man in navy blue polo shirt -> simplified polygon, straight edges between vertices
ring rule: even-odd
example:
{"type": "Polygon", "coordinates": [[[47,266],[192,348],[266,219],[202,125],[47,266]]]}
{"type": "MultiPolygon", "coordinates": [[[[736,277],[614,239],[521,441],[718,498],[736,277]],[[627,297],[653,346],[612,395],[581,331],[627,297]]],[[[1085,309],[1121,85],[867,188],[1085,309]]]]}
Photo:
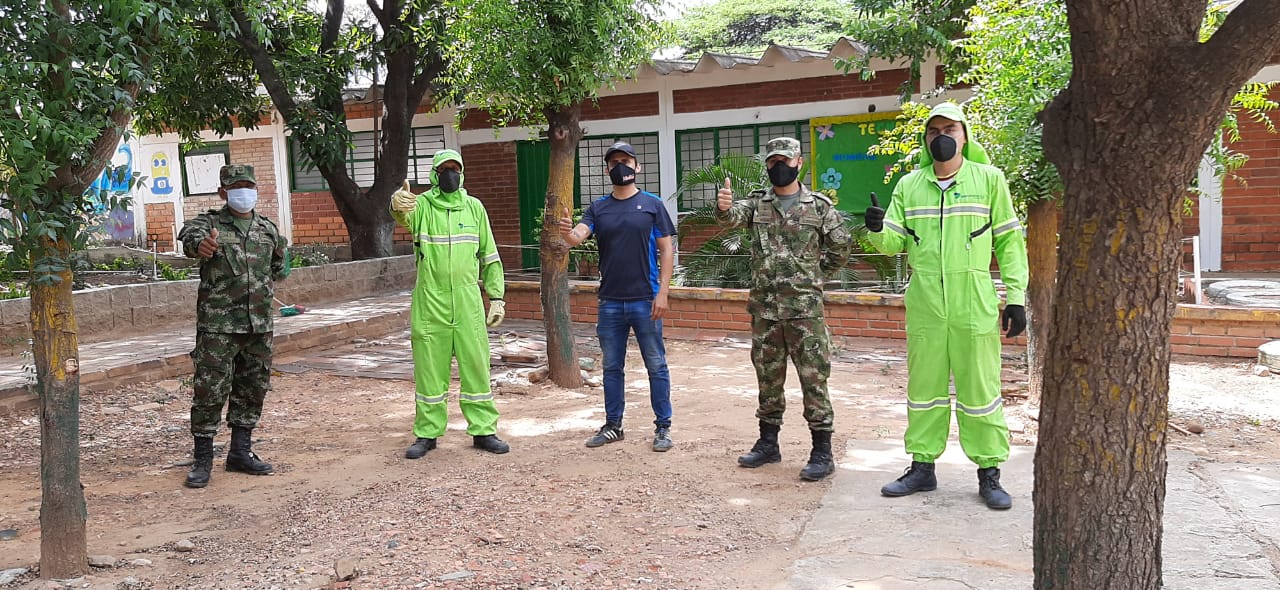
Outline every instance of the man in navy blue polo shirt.
{"type": "Polygon", "coordinates": [[[597,447],[625,438],[622,423],[625,404],[625,361],[629,332],[634,331],[649,377],[651,402],[656,426],[652,446],[653,451],[665,452],[673,446],[669,431],[671,423],[670,380],[665,355],[661,319],[668,308],[668,292],[674,261],[672,238],[674,226],[661,198],[639,189],[635,183],[639,166],[633,146],[618,141],[605,153],[605,165],[613,186],[611,193],[597,199],[586,209],[580,222],[575,226],[569,216],[560,220],[560,231],[571,248],[594,234],[598,241],[600,274],[597,333],[603,356],[604,387],[606,422],[586,443],[586,447],[597,447]]]}

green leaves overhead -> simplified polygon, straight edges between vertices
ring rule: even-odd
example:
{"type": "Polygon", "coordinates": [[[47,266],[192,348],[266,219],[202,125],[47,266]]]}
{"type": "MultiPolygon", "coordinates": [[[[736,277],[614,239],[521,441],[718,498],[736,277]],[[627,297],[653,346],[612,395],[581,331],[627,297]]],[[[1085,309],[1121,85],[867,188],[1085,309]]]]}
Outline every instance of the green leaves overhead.
{"type": "Polygon", "coordinates": [[[842,36],[845,24],[854,19],[854,10],[847,1],[836,0],[722,0],[690,8],[676,24],[677,40],[686,57],[696,57],[706,51],[734,54],[758,54],[772,44],[827,49],[842,36]]]}

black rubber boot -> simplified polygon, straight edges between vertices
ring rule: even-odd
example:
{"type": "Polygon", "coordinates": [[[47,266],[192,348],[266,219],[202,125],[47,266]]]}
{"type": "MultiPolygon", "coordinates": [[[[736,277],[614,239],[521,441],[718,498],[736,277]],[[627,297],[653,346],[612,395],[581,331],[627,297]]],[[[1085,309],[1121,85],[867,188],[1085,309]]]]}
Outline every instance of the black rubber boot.
{"type": "Polygon", "coordinates": [[[261,461],[251,450],[252,440],[252,429],[233,426],[231,444],[225,464],[226,471],[247,473],[253,475],[267,475],[273,473],[272,465],[261,461]]]}
{"type": "Polygon", "coordinates": [[[194,437],[194,462],[186,478],[185,486],[193,488],[202,488],[207,486],[210,480],[213,460],[213,439],[209,437],[194,437]]]}
{"type": "Polygon", "coordinates": [[[778,443],[778,435],[780,431],[780,426],[762,421],[759,423],[760,437],[748,453],[738,458],[738,464],[743,467],[756,468],[771,463],[776,463],[782,460],[778,443]]]}
{"type": "Polygon", "coordinates": [[[1000,483],[1000,470],[996,467],[978,469],[977,473],[979,482],[979,493],[985,502],[988,508],[996,510],[1006,510],[1012,507],[1012,497],[1003,489],[1000,483]]]}
{"type": "Polygon", "coordinates": [[[881,492],[883,496],[898,497],[910,495],[920,491],[931,491],[936,489],[937,485],[935,473],[935,467],[933,463],[928,463],[913,461],[902,477],[882,487],[881,492]]]}
{"type": "Polygon", "coordinates": [[[473,436],[473,447],[495,454],[504,454],[510,451],[509,445],[494,435],[473,436]]]}
{"type": "Polygon", "coordinates": [[[424,456],[428,451],[433,450],[437,447],[437,442],[435,438],[426,438],[418,437],[412,445],[406,451],[404,456],[408,459],[418,459],[424,456]]]}
{"type": "Polygon", "coordinates": [[[835,468],[831,447],[831,441],[832,431],[811,430],[813,445],[808,464],[800,471],[800,477],[807,481],[819,481],[834,472],[835,468]]]}

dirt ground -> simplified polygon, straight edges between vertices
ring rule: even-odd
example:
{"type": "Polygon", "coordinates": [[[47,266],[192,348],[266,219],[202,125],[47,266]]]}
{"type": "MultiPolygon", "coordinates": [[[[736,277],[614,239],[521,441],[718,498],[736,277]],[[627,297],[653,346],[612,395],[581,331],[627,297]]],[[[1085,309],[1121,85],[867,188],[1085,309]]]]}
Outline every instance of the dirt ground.
{"type": "MultiPolygon", "coordinates": [[[[736,467],[735,459],[756,437],[755,384],[746,340],[669,341],[676,448],[665,454],[650,451],[652,420],[643,365],[633,344],[628,361],[626,440],[591,450],[582,443],[604,419],[600,389],[565,390],[548,384],[500,386],[500,434],[514,450],[497,457],[472,449],[454,401],[449,430],[438,449],[414,462],[403,458],[413,414],[411,383],[403,378],[373,379],[320,369],[276,375],[254,450],[276,467],[276,475],[260,477],[224,472],[220,452],[210,486],[198,491],[182,487],[191,444],[187,428],[189,388],[179,381],[152,383],[86,397],[83,402],[82,469],[88,506],[90,555],[110,555],[115,567],[97,568],[75,587],[130,589],[424,588],[554,590],[629,588],[685,590],[769,589],[783,581],[796,543],[830,483],[805,483],[797,477],[809,449],[794,374],[787,384],[792,407],[782,433],[784,462],[754,470],[736,467]],[[357,571],[349,582],[336,583],[335,567],[357,571]]],[[[1209,391],[1233,397],[1280,389],[1280,377],[1251,376],[1248,363],[1183,362],[1173,367],[1175,390],[1174,423],[1202,423],[1208,430],[1198,438],[1171,433],[1172,445],[1206,455],[1273,462],[1280,456],[1280,428],[1272,415],[1251,411],[1249,406],[1196,403],[1209,391]]],[[[900,438],[905,424],[905,364],[900,342],[847,342],[833,363],[831,392],[836,411],[836,448],[849,439],[900,438]]],[[[18,538],[0,542],[0,570],[36,566],[39,546],[38,422],[33,413],[0,419],[0,529],[16,529],[18,538]]],[[[1006,363],[1007,411],[1017,444],[1034,444],[1035,410],[1019,397],[1026,369],[1015,360],[1006,363]]],[[[393,338],[314,353],[324,359],[358,358],[406,366],[407,342],[393,338]]],[[[5,588],[46,588],[31,571],[5,588]]],[[[1274,399],[1256,398],[1253,403],[1276,412],[1274,399]]],[[[582,356],[599,356],[584,340],[582,356]]]]}

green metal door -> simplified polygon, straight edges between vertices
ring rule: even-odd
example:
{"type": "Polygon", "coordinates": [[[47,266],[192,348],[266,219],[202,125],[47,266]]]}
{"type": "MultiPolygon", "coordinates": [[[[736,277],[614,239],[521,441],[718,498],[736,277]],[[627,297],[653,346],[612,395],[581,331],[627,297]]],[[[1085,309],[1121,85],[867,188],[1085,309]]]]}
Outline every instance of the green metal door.
{"type": "Polygon", "coordinates": [[[549,176],[550,146],[549,141],[517,141],[517,164],[520,220],[522,247],[522,266],[526,269],[535,269],[540,268],[538,245],[534,230],[542,224],[539,213],[544,209],[549,176]]]}

